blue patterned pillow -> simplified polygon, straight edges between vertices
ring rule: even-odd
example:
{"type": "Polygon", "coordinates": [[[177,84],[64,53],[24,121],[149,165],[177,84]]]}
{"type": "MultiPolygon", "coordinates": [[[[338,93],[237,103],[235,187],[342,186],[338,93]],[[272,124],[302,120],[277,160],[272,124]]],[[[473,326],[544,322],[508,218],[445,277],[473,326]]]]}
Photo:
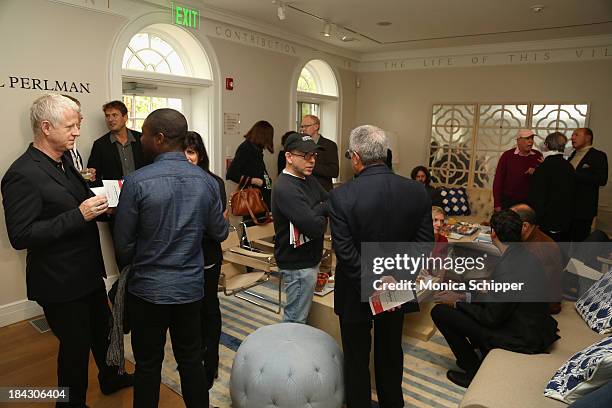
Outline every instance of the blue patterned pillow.
{"type": "Polygon", "coordinates": [[[554,375],[544,390],[544,395],[567,403],[571,403],[583,396],[605,384],[612,378],[612,337],[608,337],[600,341],[573,355],[554,375]]]}
{"type": "Polygon", "coordinates": [[[589,327],[600,334],[607,334],[612,332],[612,268],[588,289],[578,300],[575,304],[576,309],[581,316],[585,321],[589,327]]]}
{"type": "Polygon", "coordinates": [[[468,197],[465,188],[461,187],[442,187],[440,190],[440,194],[442,205],[442,207],[448,216],[458,216],[469,215],[471,214],[469,206],[468,197]]]}

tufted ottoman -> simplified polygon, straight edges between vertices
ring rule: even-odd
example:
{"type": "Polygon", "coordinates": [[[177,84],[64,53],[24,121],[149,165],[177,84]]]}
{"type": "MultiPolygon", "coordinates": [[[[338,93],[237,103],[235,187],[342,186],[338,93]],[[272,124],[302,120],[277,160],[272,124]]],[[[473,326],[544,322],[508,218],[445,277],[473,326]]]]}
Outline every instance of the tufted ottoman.
{"type": "Polygon", "coordinates": [[[253,408],[270,407],[293,408],[303,407],[322,408],[341,407],[344,399],[343,376],[343,359],[341,351],[334,339],[325,332],[307,325],[292,323],[281,323],[260,328],[248,336],[240,346],[235,357],[231,373],[230,391],[233,408],[253,408]]]}

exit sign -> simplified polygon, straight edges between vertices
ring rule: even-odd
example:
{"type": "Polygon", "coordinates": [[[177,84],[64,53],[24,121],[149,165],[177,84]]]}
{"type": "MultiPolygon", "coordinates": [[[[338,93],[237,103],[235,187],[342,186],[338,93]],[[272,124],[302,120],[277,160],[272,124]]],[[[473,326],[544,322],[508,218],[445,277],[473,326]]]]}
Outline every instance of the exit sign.
{"type": "Polygon", "coordinates": [[[200,29],[200,11],[195,9],[190,8],[186,6],[175,3],[172,3],[172,24],[178,25],[194,29],[200,29]]]}

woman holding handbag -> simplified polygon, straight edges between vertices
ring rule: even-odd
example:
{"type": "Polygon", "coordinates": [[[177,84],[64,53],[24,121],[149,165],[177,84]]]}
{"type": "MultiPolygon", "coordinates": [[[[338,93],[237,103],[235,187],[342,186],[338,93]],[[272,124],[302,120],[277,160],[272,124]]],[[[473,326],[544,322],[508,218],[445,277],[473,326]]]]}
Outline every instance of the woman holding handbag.
{"type": "MultiPolygon", "coordinates": [[[[270,123],[262,120],[255,123],[244,137],[246,140],[238,146],[234,157],[227,171],[226,179],[233,181],[239,184],[239,188],[243,187],[244,182],[248,184],[246,187],[254,187],[260,190],[264,202],[269,210],[271,202],[271,180],[266,169],[263,157],[263,150],[265,149],[274,154],[273,138],[274,134],[274,129],[270,123]]],[[[243,220],[247,225],[254,225],[251,215],[244,215],[243,220]]],[[[269,216],[265,213],[254,214],[258,219],[263,220],[269,216]]]]}
{"type": "MultiPolygon", "coordinates": [[[[223,257],[221,243],[204,236],[202,244],[205,267],[204,295],[201,312],[202,341],[201,350],[201,357],[205,367],[208,390],[213,386],[214,380],[218,375],[219,355],[219,345],[222,323],[218,294],[218,285],[223,257]]],[[[189,162],[200,167],[217,181],[220,191],[220,196],[225,218],[227,218],[225,185],[223,179],[211,172],[209,168],[209,159],[206,149],[198,132],[188,131],[184,143],[184,151],[189,162]]]]}

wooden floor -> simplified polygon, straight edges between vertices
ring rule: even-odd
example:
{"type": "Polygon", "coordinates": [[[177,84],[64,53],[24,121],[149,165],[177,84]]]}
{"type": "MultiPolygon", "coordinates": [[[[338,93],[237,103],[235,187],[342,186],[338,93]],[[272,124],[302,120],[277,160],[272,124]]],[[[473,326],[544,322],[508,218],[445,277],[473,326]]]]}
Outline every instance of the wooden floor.
{"type": "MultiPolygon", "coordinates": [[[[22,322],[9,326],[0,328],[0,386],[13,386],[48,387],[57,385],[56,368],[58,341],[50,331],[42,334],[37,331],[27,322],[22,322]]],[[[87,404],[92,408],[125,408],[132,407],[132,388],[124,389],[109,396],[102,395],[97,380],[97,368],[92,357],[90,357],[89,370],[89,381],[87,399],[87,404]]],[[[183,399],[167,387],[161,384],[159,408],[184,407],[183,399]]],[[[55,403],[10,404],[0,403],[0,406],[14,407],[53,408],[55,403]]],[[[127,372],[133,372],[134,368],[130,362],[126,362],[127,372]]]]}

